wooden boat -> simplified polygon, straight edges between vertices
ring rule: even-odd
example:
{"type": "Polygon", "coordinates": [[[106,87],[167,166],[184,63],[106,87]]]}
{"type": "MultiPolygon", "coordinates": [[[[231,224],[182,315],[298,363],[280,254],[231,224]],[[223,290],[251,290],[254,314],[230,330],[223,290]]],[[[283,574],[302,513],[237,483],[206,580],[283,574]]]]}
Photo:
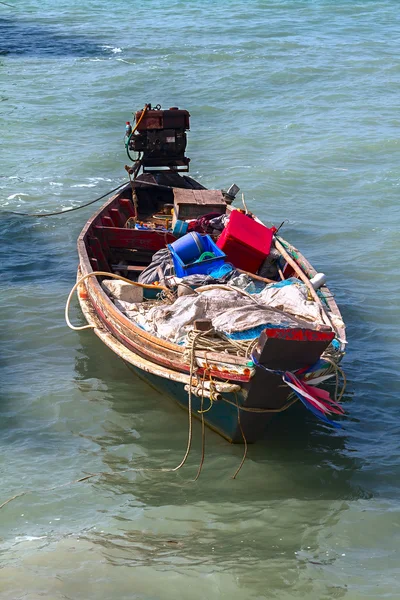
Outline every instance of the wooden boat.
{"type": "MultiPolygon", "coordinates": [[[[346,342],[344,325],[338,307],[325,284],[316,292],[310,282],[317,272],[301,253],[275,232],[273,244],[280,254],[278,281],[294,276],[306,285],[310,301],[319,307],[324,321],[317,326],[281,326],[265,328],[253,342],[252,356],[237,355],[236,351],[217,351],[197,347],[195,343],[184,346],[145,329],[121,310],[101,283],[109,277],[124,277],[134,284],[152,260],[153,254],[177,240],[168,221],[171,207],[180,199],[190,204],[193,219],[204,214],[205,206],[222,197],[226,214],[232,213],[232,197],[226,192],[206,190],[202,185],[187,175],[188,161],[184,154],[189,113],[175,109],[164,111],[147,106],[136,115],[136,129],[127,133],[127,148],[140,152],[138,160],[128,170],[133,177],[91,217],[84,227],[78,239],[79,263],[76,286],[81,307],[88,324],[105,344],[151,384],[164,391],[195,417],[204,419],[205,424],[233,443],[254,442],[267,436],[269,423],[275,414],[287,410],[298,398],[306,404],[309,388],[304,388],[306,401],[299,390],[306,383],[316,384],[338,374],[338,364],[343,356],[346,342]],[[140,227],[137,223],[147,223],[147,228],[140,227]],[[176,141],[170,149],[172,136],[176,141]]],[[[142,302],[152,302],[163,286],[150,284],[144,292],[154,298],[142,302]]],[[[199,322],[192,340],[202,338],[204,323],[199,322]]],[[[169,286],[172,294],[176,294],[176,284],[169,286]]],[[[316,408],[312,399],[309,408],[316,408]]]]}

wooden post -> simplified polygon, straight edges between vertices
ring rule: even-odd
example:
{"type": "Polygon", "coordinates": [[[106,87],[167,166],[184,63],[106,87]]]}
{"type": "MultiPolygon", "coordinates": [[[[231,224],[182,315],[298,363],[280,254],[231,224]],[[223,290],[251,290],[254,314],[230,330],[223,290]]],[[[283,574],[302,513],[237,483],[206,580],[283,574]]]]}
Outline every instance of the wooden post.
{"type": "Polygon", "coordinates": [[[236,269],[238,272],[249,276],[249,277],[259,281],[261,281],[268,284],[275,283],[277,283],[277,281],[271,279],[265,278],[247,271],[240,269],[236,268],[236,269]]]}
{"type": "Polygon", "coordinates": [[[312,297],[317,304],[321,307],[323,319],[327,325],[334,329],[330,320],[327,314],[324,306],[321,300],[312,285],[309,279],[297,263],[289,254],[285,249],[281,243],[274,237],[275,246],[289,265],[293,268],[295,272],[307,287],[312,297]]]}

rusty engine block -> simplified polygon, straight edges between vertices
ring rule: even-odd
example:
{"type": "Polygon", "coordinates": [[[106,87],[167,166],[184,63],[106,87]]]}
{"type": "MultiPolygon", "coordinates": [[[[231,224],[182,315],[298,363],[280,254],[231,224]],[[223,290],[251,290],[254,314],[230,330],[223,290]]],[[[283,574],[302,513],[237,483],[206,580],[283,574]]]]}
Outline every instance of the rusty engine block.
{"type": "MultiPolygon", "coordinates": [[[[141,163],[144,170],[156,171],[157,169],[164,170],[168,168],[175,171],[188,171],[190,159],[185,156],[187,141],[186,131],[190,129],[189,111],[173,107],[167,110],[162,110],[160,106],[153,108],[149,105],[135,132],[129,139],[129,149],[141,154],[141,163]]],[[[135,113],[136,124],[142,115],[142,110],[135,113]]]]}

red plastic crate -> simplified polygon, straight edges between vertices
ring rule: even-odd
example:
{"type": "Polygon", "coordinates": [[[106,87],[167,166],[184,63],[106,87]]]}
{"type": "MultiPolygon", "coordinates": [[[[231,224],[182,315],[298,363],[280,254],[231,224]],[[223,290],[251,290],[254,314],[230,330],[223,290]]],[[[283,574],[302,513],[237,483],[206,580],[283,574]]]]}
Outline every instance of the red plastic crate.
{"type": "Polygon", "coordinates": [[[227,256],[227,260],[233,264],[237,268],[248,271],[255,274],[269,253],[273,236],[273,230],[268,228],[242,213],[237,210],[232,210],[229,221],[218,240],[217,245],[227,256]]]}

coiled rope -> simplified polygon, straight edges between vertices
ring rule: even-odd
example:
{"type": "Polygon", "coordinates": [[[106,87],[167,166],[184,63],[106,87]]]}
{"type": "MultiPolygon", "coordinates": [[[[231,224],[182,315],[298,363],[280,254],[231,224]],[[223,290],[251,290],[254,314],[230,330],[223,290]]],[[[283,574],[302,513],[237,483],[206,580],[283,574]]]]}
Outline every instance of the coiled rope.
{"type": "MultiPolygon", "coordinates": [[[[197,350],[219,353],[223,353],[234,354],[243,357],[249,357],[258,342],[258,338],[247,340],[234,340],[223,334],[212,329],[208,332],[204,332],[205,334],[203,338],[199,338],[196,347],[197,350]]],[[[189,347],[195,333],[195,330],[188,331],[187,338],[186,337],[189,347]]]]}
{"type": "Polygon", "coordinates": [[[322,359],[332,365],[335,371],[335,375],[336,379],[334,401],[339,404],[345,392],[347,385],[347,379],[344,371],[331,357],[327,356],[322,356],[322,359]],[[342,388],[339,394],[338,392],[339,388],[339,374],[342,378],[342,388]]]}
{"type": "MultiPolygon", "coordinates": [[[[83,326],[75,326],[70,322],[69,315],[69,308],[71,300],[75,291],[82,282],[88,278],[94,276],[106,276],[121,280],[135,286],[150,289],[158,289],[170,294],[170,290],[164,286],[158,286],[134,282],[122,276],[102,271],[94,271],[83,276],[75,283],[67,299],[65,310],[65,319],[67,324],[72,330],[79,331],[91,328],[96,328],[96,326],[90,324],[83,326]]],[[[174,468],[163,468],[158,470],[164,472],[173,472],[179,470],[185,463],[190,452],[192,437],[192,385],[194,369],[195,353],[196,344],[198,340],[205,332],[201,331],[197,331],[191,340],[190,363],[189,388],[188,395],[188,413],[189,417],[188,438],[187,447],[182,461],[174,468]]],[[[196,477],[198,478],[201,468],[196,477]]],[[[203,385],[204,387],[204,378],[203,385]]]]}

